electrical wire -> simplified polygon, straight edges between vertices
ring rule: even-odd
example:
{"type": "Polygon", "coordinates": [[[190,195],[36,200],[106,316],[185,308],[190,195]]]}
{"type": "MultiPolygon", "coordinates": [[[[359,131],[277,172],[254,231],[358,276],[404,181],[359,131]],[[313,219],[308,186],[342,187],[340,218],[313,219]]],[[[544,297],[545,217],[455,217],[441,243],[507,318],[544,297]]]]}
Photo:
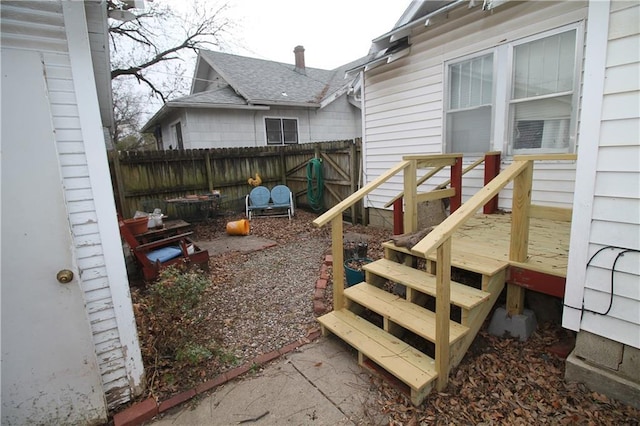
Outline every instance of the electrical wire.
{"type": "Polygon", "coordinates": [[[583,300],[582,307],[580,308],[566,304],[563,304],[564,306],[575,309],[579,309],[582,311],[604,316],[609,314],[612,308],[615,288],[615,278],[616,266],[620,258],[624,256],[624,254],[632,252],[640,253],[640,250],[608,245],[596,251],[590,258],[586,265],[586,269],[590,266],[593,260],[602,252],[608,249],[621,250],[616,256],[611,267],[611,273],[609,293],[609,302],[607,310],[603,312],[589,309],[586,308],[584,302],[584,297],[583,300]]]}
{"type": "Polygon", "coordinates": [[[306,171],[307,177],[307,198],[311,207],[315,211],[320,211],[323,207],[324,180],[322,172],[322,160],[318,158],[313,158],[308,162],[306,171]]]}

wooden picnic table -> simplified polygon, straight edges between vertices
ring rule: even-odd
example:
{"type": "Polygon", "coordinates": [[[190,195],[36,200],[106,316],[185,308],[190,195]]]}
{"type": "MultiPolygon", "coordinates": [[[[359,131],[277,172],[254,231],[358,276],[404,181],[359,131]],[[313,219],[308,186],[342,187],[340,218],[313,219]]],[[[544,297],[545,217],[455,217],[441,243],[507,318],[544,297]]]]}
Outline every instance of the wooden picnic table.
{"type": "Polygon", "coordinates": [[[213,215],[215,211],[217,211],[220,205],[221,196],[217,194],[212,194],[210,195],[197,195],[167,199],[166,203],[174,205],[178,216],[185,219],[192,220],[204,220],[213,215]]]}

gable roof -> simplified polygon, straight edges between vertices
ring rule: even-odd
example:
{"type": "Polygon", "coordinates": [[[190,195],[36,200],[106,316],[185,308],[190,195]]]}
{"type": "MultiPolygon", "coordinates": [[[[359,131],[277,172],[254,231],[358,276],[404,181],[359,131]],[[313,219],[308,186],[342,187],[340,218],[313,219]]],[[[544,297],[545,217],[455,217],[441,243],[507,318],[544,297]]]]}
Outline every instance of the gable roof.
{"type": "Polygon", "coordinates": [[[147,132],[165,115],[173,108],[190,107],[199,108],[268,109],[272,106],[282,106],[316,108],[322,108],[345,92],[353,80],[345,78],[346,70],[368,62],[368,55],[332,70],[306,67],[304,73],[295,70],[295,65],[205,50],[199,52],[192,88],[192,94],[168,101],[142,128],[142,132],[147,132]]]}

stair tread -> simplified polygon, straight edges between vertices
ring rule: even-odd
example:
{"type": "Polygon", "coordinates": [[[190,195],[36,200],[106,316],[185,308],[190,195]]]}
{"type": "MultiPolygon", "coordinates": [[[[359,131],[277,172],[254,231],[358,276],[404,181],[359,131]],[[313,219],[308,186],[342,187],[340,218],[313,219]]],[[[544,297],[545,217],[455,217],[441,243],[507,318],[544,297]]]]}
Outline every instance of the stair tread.
{"type": "MultiPolygon", "coordinates": [[[[344,293],[347,298],[389,319],[393,322],[405,328],[430,341],[435,343],[436,339],[436,317],[435,313],[416,304],[410,302],[400,297],[365,282],[346,288],[344,293]]],[[[464,336],[469,328],[450,320],[449,342],[451,344],[464,336]]]]}
{"type": "MultiPolygon", "coordinates": [[[[381,259],[363,266],[364,269],[378,275],[435,297],[436,295],[436,277],[424,271],[386,259],[381,259]]],[[[490,293],[485,292],[451,280],[451,291],[450,295],[451,303],[465,309],[471,309],[489,299],[490,293]]]]}
{"type": "MultiPolygon", "coordinates": [[[[485,275],[491,276],[496,274],[509,266],[508,262],[495,259],[472,253],[456,247],[454,243],[452,248],[451,261],[452,266],[485,275]]],[[[396,251],[415,256],[420,256],[405,247],[396,246],[392,241],[382,243],[383,247],[396,251]]],[[[427,259],[435,261],[438,254],[434,251],[427,256],[427,259]]]]}
{"type": "Polygon", "coordinates": [[[411,346],[362,318],[347,310],[333,311],[317,319],[323,326],[395,376],[413,389],[420,390],[437,378],[434,360],[411,346]]]}

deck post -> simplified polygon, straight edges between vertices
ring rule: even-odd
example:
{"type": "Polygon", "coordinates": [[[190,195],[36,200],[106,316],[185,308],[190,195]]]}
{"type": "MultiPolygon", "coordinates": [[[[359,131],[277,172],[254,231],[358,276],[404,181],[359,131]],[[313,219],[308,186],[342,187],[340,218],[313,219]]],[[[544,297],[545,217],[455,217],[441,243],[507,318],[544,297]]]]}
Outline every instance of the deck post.
{"type": "Polygon", "coordinates": [[[455,195],[450,198],[450,213],[454,212],[461,206],[462,182],[462,157],[460,156],[455,158],[455,162],[451,167],[451,180],[451,187],[455,189],[455,195]]]}
{"type": "Polygon", "coordinates": [[[399,235],[403,233],[403,227],[404,229],[403,222],[404,218],[403,217],[403,196],[393,202],[393,235],[399,235]]]}
{"type": "MultiPolygon", "coordinates": [[[[485,154],[484,169],[484,184],[485,186],[494,178],[500,173],[500,166],[501,156],[500,152],[491,152],[485,154]]],[[[499,197],[497,194],[496,196],[486,203],[483,209],[483,214],[491,214],[496,213],[498,209],[499,197]]]]}
{"type": "Polygon", "coordinates": [[[437,386],[437,390],[441,391],[445,389],[448,383],[449,365],[449,357],[450,347],[449,343],[450,309],[450,289],[451,267],[451,237],[448,237],[437,249],[436,278],[436,331],[435,356],[436,370],[438,374],[437,386]]]}
{"type": "Polygon", "coordinates": [[[333,310],[341,310],[344,306],[344,265],[343,242],[343,228],[342,215],[338,215],[332,219],[331,224],[332,247],[333,269],[333,310]]]}
{"type": "MultiPolygon", "coordinates": [[[[533,161],[528,161],[527,167],[514,179],[513,190],[513,198],[511,224],[511,234],[509,256],[509,260],[522,263],[526,262],[528,255],[530,212],[533,171],[533,161]]],[[[522,314],[524,309],[524,304],[525,288],[512,284],[508,284],[507,291],[507,311],[509,316],[522,314]]]]}
{"type": "Polygon", "coordinates": [[[404,184],[404,202],[405,206],[404,215],[404,232],[410,233],[411,232],[416,232],[418,223],[416,198],[417,196],[417,161],[413,158],[404,170],[403,174],[404,184]]]}

